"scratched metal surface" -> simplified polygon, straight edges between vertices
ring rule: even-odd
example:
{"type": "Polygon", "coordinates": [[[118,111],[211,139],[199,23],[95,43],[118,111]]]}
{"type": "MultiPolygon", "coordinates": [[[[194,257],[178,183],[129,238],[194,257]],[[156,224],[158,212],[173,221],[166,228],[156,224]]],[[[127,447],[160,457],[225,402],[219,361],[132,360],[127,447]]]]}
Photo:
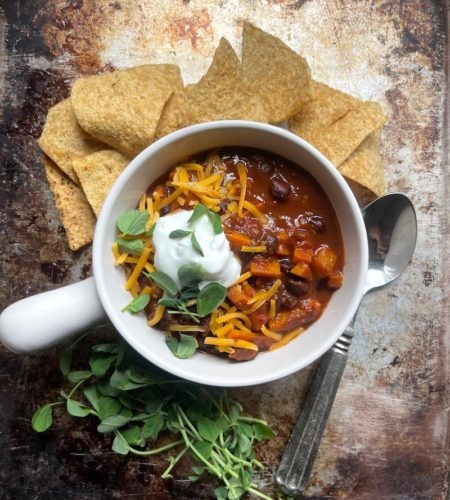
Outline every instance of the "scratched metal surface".
{"type": "MultiPolygon", "coordinates": [[[[219,38],[225,35],[238,50],[242,20],[246,18],[285,41],[307,58],[314,77],[360,97],[379,101],[389,116],[382,148],[389,190],[400,190],[410,195],[416,206],[419,224],[418,246],[411,266],[396,283],[365,298],[359,314],[350,358],[306,494],[318,498],[447,498],[448,488],[448,332],[449,227],[446,77],[448,48],[446,2],[426,0],[343,1],[333,0],[166,0],[154,1],[97,0],[6,0],[0,9],[0,77],[1,127],[0,218],[2,241],[0,264],[0,308],[27,295],[77,281],[91,274],[90,249],[70,253],[41,167],[37,142],[48,107],[68,95],[71,81],[81,73],[94,73],[106,67],[123,67],[146,62],[173,62],[179,64],[187,83],[197,80],[206,69],[219,38]]],[[[61,347],[37,356],[21,358],[0,348],[0,494],[2,498],[124,498],[128,496],[155,499],[211,498],[213,485],[206,481],[190,486],[180,475],[164,483],[159,477],[164,465],[156,459],[118,458],[110,452],[108,440],[96,434],[93,424],[60,417],[50,432],[40,436],[30,432],[31,411],[43,401],[54,398],[62,381],[56,365],[61,347]]],[[[258,452],[268,469],[256,481],[267,494],[276,496],[271,477],[313,372],[311,368],[278,382],[233,393],[252,411],[268,419],[279,435],[258,452]]]]}

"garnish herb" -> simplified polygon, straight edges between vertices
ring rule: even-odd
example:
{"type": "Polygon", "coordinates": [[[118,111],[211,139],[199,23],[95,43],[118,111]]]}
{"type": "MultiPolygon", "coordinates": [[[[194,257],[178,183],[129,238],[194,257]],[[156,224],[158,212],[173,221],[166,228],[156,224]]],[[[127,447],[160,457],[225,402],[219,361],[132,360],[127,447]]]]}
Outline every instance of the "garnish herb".
{"type": "Polygon", "coordinates": [[[193,223],[209,212],[209,209],[201,203],[197,203],[195,206],[192,214],[188,221],[188,223],[193,223]]]}
{"type": "Polygon", "coordinates": [[[172,231],[169,235],[169,238],[174,239],[180,239],[188,236],[192,234],[194,232],[180,229],[172,231]]]}
{"type": "Polygon", "coordinates": [[[212,211],[208,210],[208,216],[213,227],[213,231],[215,235],[221,234],[223,232],[223,228],[221,220],[219,215],[216,213],[212,211]]]}
{"type": "Polygon", "coordinates": [[[197,298],[197,312],[200,317],[204,317],[211,313],[215,309],[224,301],[226,294],[226,288],[218,283],[213,282],[206,285],[200,292],[197,298]]]}
{"type": "Polygon", "coordinates": [[[177,357],[181,359],[187,359],[192,357],[198,347],[198,343],[196,339],[190,335],[180,333],[179,335],[180,339],[170,336],[166,336],[166,343],[169,348],[173,354],[177,357]]]}
{"type": "Polygon", "coordinates": [[[146,294],[144,294],[134,298],[130,303],[121,310],[123,312],[137,313],[138,312],[143,311],[148,304],[150,300],[150,296],[146,294]]]}
{"type": "Polygon", "coordinates": [[[160,271],[155,271],[151,273],[144,271],[144,275],[151,280],[156,283],[159,287],[163,289],[165,293],[171,297],[175,297],[177,295],[178,291],[177,285],[175,283],[168,275],[160,271]]]}
{"type": "Polygon", "coordinates": [[[116,240],[120,251],[130,254],[134,255],[138,255],[142,252],[144,248],[143,240],[139,239],[128,240],[120,238],[116,240]]]}
{"type": "Polygon", "coordinates": [[[117,226],[120,232],[124,235],[136,236],[145,232],[147,223],[149,218],[149,213],[146,211],[133,210],[129,210],[120,215],[117,221],[117,226]]]}
{"type": "MultiPolygon", "coordinates": [[[[242,414],[243,408],[238,402],[230,398],[225,389],[200,386],[175,378],[168,378],[167,374],[143,362],[132,350],[123,344],[113,343],[92,346],[89,367],[101,365],[107,370],[99,370],[96,374],[86,369],[77,371],[85,374],[76,382],[72,381],[72,387],[68,394],[61,390],[58,402],[44,404],[35,411],[32,420],[32,427],[37,432],[43,432],[51,426],[53,407],[62,406],[75,418],[98,418],[98,432],[111,435],[112,450],[121,455],[133,454],[143,457],[169,452],[168,466],[161,476],[165,479],[171,477],[172,472],[185,455],[189,454],[194,461],[188,480],[195,481],[207,473],[216,476],[222,484],[214,490],[217,499],[238,499],[247,493],[269,500],[268,496],[257,490],[252,477],[255,469],[263,469],[263,464],[255,458],[254,447],[256,442],[273,437],[274,433],[263,420],[242,414]]],[[[191,342],[189,335],[183,335],[175,348],[180,356],[187,351],[191,342]]],[[[72,356],[64,354],[69,351],[74,353],[74,345],[63,351],[64,361],[59,362],[70,374],[72,356]]]]}
{"type": "Polygon", "coordinates": [[[178,270],[178,277],[181,283],[182,287],[183,287],[198,283],[204,279],[205,274],[204,270],[200,264],[183,264],[178,270]]]}
{"type": "Polygon", "coordinates": [[[204,254],[200,245],[201,244],[199,244],[194,232],[192,232],[191,237],[191,242],[193,247],[195,251],[201,255],[203,258],[204,254]]]}

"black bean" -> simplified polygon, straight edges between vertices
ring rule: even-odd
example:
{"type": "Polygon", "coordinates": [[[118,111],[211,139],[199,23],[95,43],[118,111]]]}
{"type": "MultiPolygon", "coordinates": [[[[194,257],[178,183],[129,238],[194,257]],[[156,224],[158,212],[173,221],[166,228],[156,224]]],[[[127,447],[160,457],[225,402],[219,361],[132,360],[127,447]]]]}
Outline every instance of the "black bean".
{"type": "Polygon", "coordinates": [[[264,239],[264,243],[266,247],[266,251],[268,255],[274,255],[276,252],[278,244],[278,240],[277,236],[269,235],[264,239]]]}
{"type": "Polygon", "coordinates": [[[170,209],[169,205],[164,205],[159,211],[160,216],[163,216],[168,214],[170,210],[170,209]]]}
{"type": "Polygon", "coordinates": [[[292,275],[288,275],[285,282],[285,286],[288,291],[292,294],[296,296],[301,296],[309,290],[309,283],[305,280],[299,277],[292,275]]]}
{"type": "Polygon", "coordinates": [[[296,308],[298,304],[299,300],[298,298],[293,296],[292,294],[287,291],[283,284],[279,289],[276,299],[277,309],[281,308],[280,306],[291,310],[296,308]]]}
{"type": "Polygon", "coordinates": [[[308,222],[317,233],[323,233],[326,229],[326,225],[322,217],[320,216],[311,216],[309,217],[308,218],[308,222]]]}
{"type": "Polygon", "coordinates": [[[274,198],[279,201],[285,201],[289,195],[291,189],[289,183],[284,180],[278,177],[271,178],[271,183],[270,187],[271,193],[274,198]]]}
{"type": "Polygon", "coordinates": [[[285,272],[287,272],[291,270],[294,265],[289,258],[284,258],[279,260],[281,269],[285,272]]]}

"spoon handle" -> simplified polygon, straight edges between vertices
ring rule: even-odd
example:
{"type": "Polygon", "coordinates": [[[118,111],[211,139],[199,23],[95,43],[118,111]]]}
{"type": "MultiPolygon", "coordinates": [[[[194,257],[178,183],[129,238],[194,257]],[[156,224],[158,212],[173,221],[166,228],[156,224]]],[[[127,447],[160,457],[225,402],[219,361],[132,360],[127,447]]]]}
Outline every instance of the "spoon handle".
{"type": "Polygon", "coordinates": [[[353,329],[350,324],[331,349],[325,353],[321,359],[315,374],[306,399],[291,434],[276,473],[276,483],[285,494],[293,496],[298,495],[302,492],[309,477],[334,400],[347,361],[348,353],[353,337],[353,329]]]}

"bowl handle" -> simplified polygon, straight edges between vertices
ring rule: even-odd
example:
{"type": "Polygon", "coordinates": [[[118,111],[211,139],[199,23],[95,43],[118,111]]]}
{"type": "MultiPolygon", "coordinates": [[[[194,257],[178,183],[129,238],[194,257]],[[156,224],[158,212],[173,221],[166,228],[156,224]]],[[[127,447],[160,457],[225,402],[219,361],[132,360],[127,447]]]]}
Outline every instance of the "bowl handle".
{"type": "Polygon", "coordinates": [[[67,338],[100,322],[105,318],[105,313],[98,297],[93,277],[80,282],[50,291],[31,296],[12,304],[5,309],[0,316],[0,340],[7,349],[19,353],[27,354],[39,351],[61,342],[67,338]]]}

